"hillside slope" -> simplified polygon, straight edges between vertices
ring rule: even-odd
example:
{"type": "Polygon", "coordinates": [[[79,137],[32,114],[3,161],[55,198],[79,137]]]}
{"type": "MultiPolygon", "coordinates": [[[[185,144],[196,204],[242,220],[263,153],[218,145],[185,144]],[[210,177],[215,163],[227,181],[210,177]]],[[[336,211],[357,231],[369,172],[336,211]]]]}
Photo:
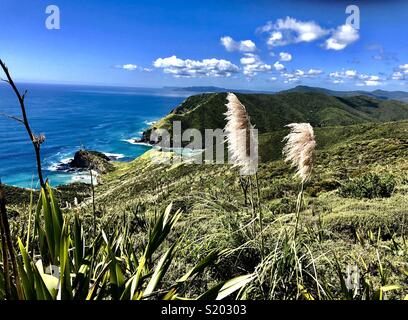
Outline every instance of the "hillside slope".
{"type": "MultiPolygon", "coordinates": [[[[369,96],[336,97],[316,92],[289,92],[274,94],[247,94],[237,93],[238,98],[246,107],[252,122],[259,131],[260,135],[268,133],[272,136],[276,137],[275,142],[279,142],[283,138],[285,125],[294,122],[309,122],[315,128],[331,126],[345,126],[366,123],[376,123],[408,119],[408,104],[393,100],[380,100],[369,96]]],[[[143,140],[148,142],[152,128],[165,128],[172,134],[172,121],[181,121],[182,129],[194,128],[198,129],[203,133],[205,129],[224,128],[225,124],[226,100],[226,93],[212,93],[191,96],[184,101],[170,113],[143,133],[143,140]]],[[[261,160],[267,160],[271,157],[264,156],[261,160]]],[[[262,137],[260,141],[266,141],[262,137]]]]}

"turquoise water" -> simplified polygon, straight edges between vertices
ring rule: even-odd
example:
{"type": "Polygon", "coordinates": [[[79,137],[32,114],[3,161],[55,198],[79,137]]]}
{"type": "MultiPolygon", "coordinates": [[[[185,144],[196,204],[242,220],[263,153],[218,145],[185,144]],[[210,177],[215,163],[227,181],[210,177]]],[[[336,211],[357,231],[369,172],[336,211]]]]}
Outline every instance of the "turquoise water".
{"type": "MultiPolygon", "coordinates": [[[[130,139],[139,137],[142,131],[152,122],[159,119],[185,99],[187,93],[178,93],[165,89],[149,89],[106,87],[76,86],[32,84],[19,84],[20,90],[27,89],[26,107],[33,131],[37,133],[45,133],[46,140],[42,147],[42,153],[44,174],[53,186],[79,181],[87,182],[89,178],[86,174],[56,171],[56,165],[73,157],[74,153],[81,147],[100,151],[112,156],[119,161],[129,161],[144,153],[150,147],[143,145],[132,144],[130,139]]],[[[3,183],[23,187],[37,187],[37,181],[34,151],[22,124],[0,115],[0,177],[3,183]]],[[[5,84],[0,84],[0,113],[16,116],[21,115],[18,102],[10,87],[5,84]]]]}

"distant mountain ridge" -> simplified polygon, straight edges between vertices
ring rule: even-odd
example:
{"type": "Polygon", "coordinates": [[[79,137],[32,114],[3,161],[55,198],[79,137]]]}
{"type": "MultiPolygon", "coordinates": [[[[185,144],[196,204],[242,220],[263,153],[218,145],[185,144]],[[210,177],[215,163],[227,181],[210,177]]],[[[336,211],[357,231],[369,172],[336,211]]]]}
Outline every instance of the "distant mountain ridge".
{"type": "Polygon", "coordinates": [[[227,92],[250,93],[264,93],[268,94],[281,93],[297,92],[304,93],[308,92],[321,93],[332,96],[341,97],[346,97],[362,95],[377,98],[375,99],[387,100],[391,99],[406,102],[408,102],[408,92],[402,91],[389,91],[377,89],[378,90],[370,91],[359,90],[347,91],[333,90],[319,87],[315,87],[300,85],[293,88],[276,92],[272,90],[260,90],[238,89],[230,89],[222,87],[212,86],[201,86],[179,87],[165,87],[163,88],[178,92],[205,93],[220,93],[227,92]]]}
{"type": "Polygon", "coordinates": [[[202,93],[214,93],[231,92],[252,93],[274,93],[273,91],[261,90],[238,89],[230,89],[221,87],[211,86],[191,86],[189,87],[163,87],[166,89],[170,89],[174,91],[181,92],[202,93]]]}
{"type": "Polygon", "coordinates": [[[324,88],[317,87],[301,86],[297,86],[291,89],[281,91],[280,93],[291,92],[314,92],[321,93],[333,96],[344,97],[362,95],[373,97],[379,99],[385,100],[392,99],[401,101],[408,102],[408,92],[402,91],[391,91],[379,90],[379,89],[372,91],[357,90],[353,91],[340,91],[332,90],[324,88]]]}
{"type": "MultiPolygon", "coordinates": [[[[261,134],[282,131],[287,123],[298,122],[309,122],[313,127],[344,126],[365,123],[377,123],[404,120],[408,119],[408,104],[397,100],[379,99],[368,95],[337,96],[319,92],[306,92],[287,91],[274,94],[236,93],[240,101],[245,105],[253,123],[261,134]]],[[[143,141],[149,142],[150,133],[153,128],[166,128],[171,134],[173,121],[180,121],[183,129],[194,128],[199,129],[203,134],[205,129],[225,128],[226,99],[227,93],[206,93],[190,96],[168,114],[143,133],[143,141]]]]}

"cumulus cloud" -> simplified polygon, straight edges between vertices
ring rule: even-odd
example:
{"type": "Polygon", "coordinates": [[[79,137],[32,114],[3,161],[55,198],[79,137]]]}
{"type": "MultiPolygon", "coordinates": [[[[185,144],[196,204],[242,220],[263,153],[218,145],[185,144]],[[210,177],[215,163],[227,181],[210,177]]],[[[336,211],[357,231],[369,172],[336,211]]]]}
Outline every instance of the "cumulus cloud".
{"type": "Polygon", "coordinates": [[[350,25],[349,24],[345,24],[340,26],[339,26],[332,34],[330,38],[326,40],[325,44],[325,48],[329,50],[342,50],[352,43],[358,40],[359,39],[359,35],[358,30],[354,28],[350,25]]]}
{"type": "Polygon", "coordinates": [[[256,46],[254,42],[250,40],[236,41],[232,38],[228,36],[225,36],[220,39],[222,45],[224,46],[226,50],[232,52],[232,51],[249,52],[253,52],[257,50],[256,46]]]}
{"type": "Polygon", "coordinates": [[[259,56],[252,53],[247,53],[240,59],[240,63],[243,65],[243,72],[245,76],[251,77],[256,75],[260,72],[266,72],[271,70],[272,69],[271,65],[264,63],[259,57],[259,56]]]}
{"type": "Polygon", "coordinates": [[[285,69],[285,66],[278,61],[276,61],[273,66],[274,67],[276,71],[281,71],[285,69]]]}
{"type": "Polygon", "coordinates": [[[401,65],[397,68],[396,68],[391,77],[394,80],[407,80],[408,78],[408,64],[404,64],[402,65],[401,65]]]}
{"type": "Polygon", "coordinates": [[[337,80],[341,79],[343,80],[346,79],[356,79],[357,77],[357,71],[355,70],[342,70],[344,71],[339,71],[331,72],[329,75],[329,77],[336,81],[338,81],[334,83],[341,83],[337,80]]]}
{"type": "Polygon", "coordinates": [[[395,71],[395,73],[394,71],[391,77],[394,80],[405,80],[405,76],[403,72],[399,71],[395,71]]]}
{"type": "Polygon", "coordinates": [[[343,83],[348,80],[351,81],[349,80],[359,81],[355,84],[358,86],[377,86],[383,84],[383,79],[379,78],[381,77],[377,75],[369,75],[361,73],[359,73],[355,70],[345,70],[341,71],[330,72],[329,76],[332,80],[332,82],[336,84],[343,83]]]}
{"type": "Polygon", "coordinates": [[[292,55],[289,53],[285,52],[281,52],[280,51],[279,56],[280,61],[291,61],[292,59],[292,55]]]}
{"type": "Polygon", "coordinates": [[[318,76],[324,73],[323,70],[317,69],[313,69],[305,70],[298,69],[292,72],[285,72],[280,75],[285,78],[284,84],[285,83],[295,83],[301,81],[301,79],[309,78],[313,78],[318,76]]]}
{"type": "Polygon", "coordinates": [[[383,84],[382,80],[379,76],[375,75],[371,75],[361,74],[360,73],[359,78],[362,82],[357,83],[358,86],[377,86],[383,84]]]}
{"type": "Polygon", "coordinates": [[[128,70],[134,70],[138,69],[138,66],[134,64],[126,64],[122,66],[123,69],[128,70]]]}
{"type": "Polygon", "coordinates": [[[275,23],[269,22],[261,28],[258,28],[258,31],[269,34],[268,35],[267,43],[270,48],[275,47],[304,42],[312,42],[325,37],[326,39],[322,46],[329,50],[342,50],[352,43],[359,39],[359,31],[348,24],[341,25],[334,29],[326,29],[322,27],[314,21],[301,21],[291,17],[287,17],[284,19],[277,19],[275,23]]]}
{"type": "Polygon", "coordinates": [[[151,72],[152,70],[148,68],[142,67],[135,64],[124,64],[122,65],[116,65],[115,68],[122,69],[130,71],[140,70],[139,71],[151,72]]]}
{"type": "Polygon", "coordinates": [[[281,75],[284,79],[285,77],[284,83],[296,83],[300,81],[300,77],[298,72],[295,72],[291,73],[282,73],[281,75]]]}
{"type": "Polygon", "coordinates": [[[153,63],[154,67],[163,69],[163,72],[171,74],[175,77],[184,77],[188,78],[203,77],[228,77],[234,74],[239,72],[239,67],[229,61],[222,59],[204,59],[200,61],[196,60],[186,59],[185,60],[178,58],[174,55],[173,56],[164,58],[160,58],[156,59],[153,63]]]}
{"type": "Polygon", "coordinates": [[[307,73],[308,75],[315,76],[319,75],[323,73],[323,70],[317,69],[309,69],[307,73]]]}
{"type": "Polygon", "coordinates": [[[314,41],[324,36],[330,32],[322,28],[316,22],[312,21],[300,21],[295,19],[291,17],[286,17],[286,19],[278,19],[275,23],[269,22],[264,26],[260,28],[260,31],[263,32],[269,33],[267,44],[271,47],[282,46],[287,45],[293,43],[305,42],[309,42],[314,41]]]}

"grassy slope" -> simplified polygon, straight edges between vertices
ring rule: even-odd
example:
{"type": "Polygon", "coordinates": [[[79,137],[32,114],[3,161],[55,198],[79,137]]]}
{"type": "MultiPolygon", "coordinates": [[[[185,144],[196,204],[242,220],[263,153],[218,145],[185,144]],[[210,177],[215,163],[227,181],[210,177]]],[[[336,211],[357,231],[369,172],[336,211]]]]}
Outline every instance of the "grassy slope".
{"type": "MultiPolygon", "coordinates": [[[[343,265],[364,261],[367,265],[378,265],[377,249],[382,259],[392,261],[394,272],[388,276],[394,284],[404,281],[397,268],[406,266],[406,261],[384,249],[391,245],[388,239],[394,234],[406,234],[405,219],[408,196],[406,173],[408,169],[408,121],[377,124],[368,123],[355,125],[318,128],[316,132],[319,147],[314,177],[306,189],[306,209],[302,214],[303,227],[315,228],[320,220],[324,229],[324,240],[318,244],[312,241],[310,245],[315,255],[322,253],[336,254],[343,265]],[[397,187],[392,197],[372,200],[343,198],[337,194],[337,189],[346,179],[360,176],[368,171],[380,174],[391,173],[397,178],[397,187]],[[361,229],[365,236],[369,231],[376,232],[381,228],[381,247],[362,245],[356,240],[356,232],[361,229]]],[[[237,170],[228,165],[202,165],[186,164],[158,165],[151,161],[171,157],[171,153],[151,151],[130,163],[120,163],[116,172],[104,176],[104,182],[96,190],[97,197],[96,201],[109,214],[133,211],[138,207],[153,209],[163,207],[171,201],[185,212],[179,227],[179,233],[185,232],[185,246],[181,249],[182,265],[194,260],[212,248],[238,247],[251,238],[235,233],[251,218],[251,208],[243,205],[244,199],[239,184],[237,170]]],[[[291,169],[279,159],[260,164],[259,174],[264,221],[266,228],[266,247],[272,250],[275,233],[288,223],[294,212],[298,183],[293,177],[291,169]],[[281,219],[283,224],[275,223],[281,219]]],[[[272,134],[264,134],[262,153],[269,153],[273,148],[276,156],[280,153],[280,146],[271,144],[272,134]]],[[[251,270],[257,258],[244,254],[236,261],[242,269],[251,270]]],[[[324,261],[321,261],[322,274],[326,273],[324,261]]],[[[226,267],[225,271],[235,269],[226,267]]]]}

